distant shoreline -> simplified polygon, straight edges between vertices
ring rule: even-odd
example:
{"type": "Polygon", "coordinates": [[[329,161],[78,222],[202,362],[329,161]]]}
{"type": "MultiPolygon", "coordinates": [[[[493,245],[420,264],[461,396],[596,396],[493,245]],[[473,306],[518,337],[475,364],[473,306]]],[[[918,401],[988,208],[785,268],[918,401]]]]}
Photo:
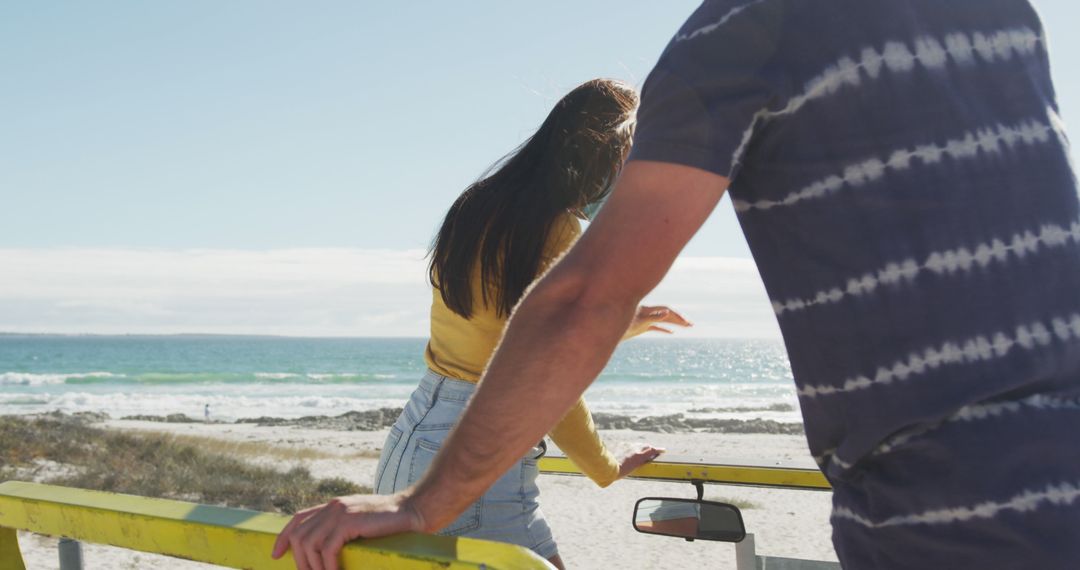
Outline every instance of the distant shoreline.
{"type": "MultiPolygon", "coordinates": [[[[96,423],[108,421],[138,421],[168,424],[204,424],[237,425],[248,424],[261,427],[293,427],[309,429],[340,431],[377,431],[391,427],[401,412],[401,408],[381,408],[373,410],[348,412],[335,416],[318,415],[295,418],[269,417],[240,418],[232,421],[216,420],[206,420],[180,413],[165,415],[135,415],[113,418],[102,412],[82,412],[71,414],[55,411],[44,414],[10,415],[16,417],[34,417],[75,418],[96,423]]],[[[681,414],[675,414],[637,418],[620,414],[594,413],[594,421],[597,428],[603,430],[624,430],[655,433],[726,433],[780,435],[803,435],[803,424],[794,422],[781,422],[759,418],[749,419],[689,418],[681,414]]]]}

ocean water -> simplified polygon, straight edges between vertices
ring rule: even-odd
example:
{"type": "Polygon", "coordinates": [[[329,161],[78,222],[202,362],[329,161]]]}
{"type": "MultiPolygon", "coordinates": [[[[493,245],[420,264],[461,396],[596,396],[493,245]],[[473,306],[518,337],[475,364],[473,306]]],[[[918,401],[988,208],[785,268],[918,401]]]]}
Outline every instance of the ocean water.
{"type": "MultiPolygon", "coordinates": [[[[227,420],[264,416],[289,418],[313,415],[328,415],[403,405],[425,371],[423,356],[426,339],[308,338],[182,335],[178,336],[94,336],[0,335],[0,414],[24,414],[58,410],[66,412],[103,411],[115,418],[139,414],[161,415],[183,413],[200,419],[208,403],[212,419],[227,420]]],[[[769,419],[791,423],[800,421],[789,365],[781,342],[760,340],[662,339],[642,338],[623,343],[586,396],[593,410],[630,416],[634,418],[679,413],[698,418],[769,419]]]]}

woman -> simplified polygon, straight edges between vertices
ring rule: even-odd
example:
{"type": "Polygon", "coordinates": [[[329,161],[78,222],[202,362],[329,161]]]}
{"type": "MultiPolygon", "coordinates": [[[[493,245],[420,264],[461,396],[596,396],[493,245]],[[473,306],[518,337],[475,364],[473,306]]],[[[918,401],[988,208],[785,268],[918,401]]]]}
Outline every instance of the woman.
{"type": "MultiPolygon", "coordinates": [[[[388,495],[409,486],[421,477],[465,407],[503,331],[509,314],[531,283],[571,245],[581,231],[577,218],[604,199],[629,150],[637,95],[631,87],[611,80],[592,80],[578,87],[561,99],[534,135],[460,196],[448,212],[433,245],[429,274],[434,290],[431,318],[431,338],[425,354],[429,370],[389,433],[376,473],[375,492],[388,495]]],[[[543,441],[497,481],[482,498],[440,533],[509,542],[530,548],[559,567],[563,567],[549,528],[537,506],[537,460],[544,452],[543,441]]],[[[618,462],[601,443],[584,400],[580,400],[550,434],[555,443],[595,482],[604,487],[661,453],[650,446],[618,462]]],[[[688,325],[680,316],[665,308],[642,308],[628,336],[646,331],[660,321],[688,325]]]]}

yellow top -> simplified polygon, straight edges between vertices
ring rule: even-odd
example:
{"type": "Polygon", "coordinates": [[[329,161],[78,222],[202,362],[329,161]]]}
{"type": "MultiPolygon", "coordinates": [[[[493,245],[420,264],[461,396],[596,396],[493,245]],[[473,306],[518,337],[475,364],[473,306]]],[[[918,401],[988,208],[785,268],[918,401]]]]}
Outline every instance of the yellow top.
{"type": "MultiPolygon", "coordinates": [[[[474,265],[472,279],[474,306],[471,318],[466,319],[450,310],[443,301],[438,289],[434,289],[431,313],[431,336],[425,356],[428,367],[441,375],[477,383],[497,345],[507,321],[506,316],[499,316],[493,302],[487,305],[483,301],[479,259],[474,265]]],[[[603,488],[618,478],[619,463],[602,443],[584,399],[580,399],[550,433],[552,440],[587,476],[603,488]]],[[[556,220],[549,236],[541,271],[545,270],[563,253],[570,248],[581,233],[580,223],[573,215],[567,213],[556,220]]]]}

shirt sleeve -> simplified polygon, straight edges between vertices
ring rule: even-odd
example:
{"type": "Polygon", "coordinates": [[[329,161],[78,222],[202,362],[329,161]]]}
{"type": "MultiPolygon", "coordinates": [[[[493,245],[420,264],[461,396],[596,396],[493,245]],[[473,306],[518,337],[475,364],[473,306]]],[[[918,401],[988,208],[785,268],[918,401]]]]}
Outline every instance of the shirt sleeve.
{"type": "Polygon", "coordinates": [[[647,160],[680,164],[699,168],[733,179],[752,137],[759,112],[765,109],[776,91],[770,69],[782,19],[780,3],[772,0],[706,1],[687,21],[671,41],[647,79],[643,88],[634,143],[629,160],[647,160]]]}
{"type": "Polygon", "coordinates": [[[618,479],[619,463],[605,446],[598,433],[589,410],[583,398],[579,398],[577,402],[549,434],[554,442],[581,471],[601,487],[606,487],[618,479]]]}

